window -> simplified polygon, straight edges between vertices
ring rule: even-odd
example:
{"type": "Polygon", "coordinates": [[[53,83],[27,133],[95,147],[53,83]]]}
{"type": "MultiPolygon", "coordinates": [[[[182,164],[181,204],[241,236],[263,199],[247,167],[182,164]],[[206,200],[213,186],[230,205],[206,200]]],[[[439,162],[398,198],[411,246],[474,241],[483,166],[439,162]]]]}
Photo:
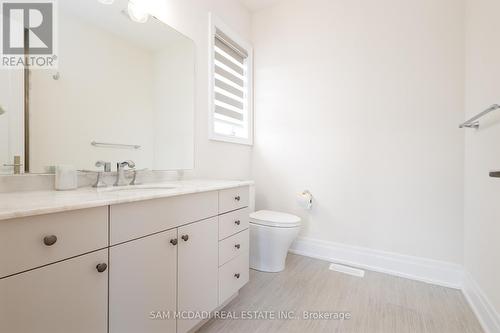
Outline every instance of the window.
{"type": "Polygon", "coordinates": [[[210,139],[243,144],[252,145],[253,141],[252,81],[252,49],[250,45],[235,34],[224,24],[212,15],[210,21],[210,72],[209,82],[210,104],[209,127],[210,139]]]}

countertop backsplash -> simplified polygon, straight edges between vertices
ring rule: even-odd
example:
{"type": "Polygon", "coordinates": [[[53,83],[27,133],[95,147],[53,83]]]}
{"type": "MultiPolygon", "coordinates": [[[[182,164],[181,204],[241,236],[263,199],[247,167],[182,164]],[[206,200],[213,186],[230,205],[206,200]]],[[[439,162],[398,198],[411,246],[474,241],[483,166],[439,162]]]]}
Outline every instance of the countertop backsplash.
{"type": "MultiPolygon", "coordinates": [[[[26,174],[22,175],[0,175],[0,193],[16,192],[37,191],[50,190],[54,189],[55,176],[52,174],[26,174]]],[[[192,178],[192,170],[168,171],[148,171],[139,171],[137,177],[137,184],[157,183],[162,182],[188,179],[192,178]]],[[[78,177],[78,188],[91,187],[96,181],[97,173],[91,173],[79,172],[78,177]]],[[[116,177],[116,172],[111,172],[103,177],[106,184],[112,186],[116,177]]],[[[131,178],[131,174],[127,176],[131,178]]]]}

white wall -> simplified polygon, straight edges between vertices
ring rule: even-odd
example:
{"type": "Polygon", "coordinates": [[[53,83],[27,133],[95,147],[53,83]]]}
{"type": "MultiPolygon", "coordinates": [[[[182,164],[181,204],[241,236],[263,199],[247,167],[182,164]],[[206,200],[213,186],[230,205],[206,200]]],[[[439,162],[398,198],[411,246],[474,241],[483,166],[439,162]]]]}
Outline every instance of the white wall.
{"type": "Polygon", "coordinates": [[[256,13],[253,18],[253,38],[255,54],[255,70],[256,142],[253,158],[253,177],[256,181],[258,209],[268,208],[296,213],[306,220],[301,236],[457,263],[463,262],[463,132],[456,127],[463,118],[464,71],[463,2],[454,0],[355,0],[290,0],[256,13]],[[315,197],[315,208],[308,215],[297,207],[294,194],[308,188],[315,197]]]}
{"type": "Polygon", "coordinates": [[[217,142],[208,140],[208,12],[212,12],[224,21],[245,38],[250,38],[250,13],[238,1],[230,0],[146,0],[155,15],[177,30],[194,40],[196,47],[196,103],[195,122],[195,170],[191,175],[195,177],[234,179],[249,178],[250,172],[251,147],[233,144],[217,142]]]}
{"type": "MultiPolygon", "coordinates": [[[[481,120],[481,128],[477,130],[467,130],[466,140],[465,179],[465,267],[496,309],[498,319],[500,317],[500,206],[499,202],[500,194],[500,179],[487,177],[490,170],[500,170],[500,111],[481,120]]],[[[496,0],[467,0],[467,11],[466,102],[466,110],[467,116],[472,116],[492,104],[500,103],[500,46],[498,42],[499,32],[497,15],[500,11],[500,3],[496,0]]]]}

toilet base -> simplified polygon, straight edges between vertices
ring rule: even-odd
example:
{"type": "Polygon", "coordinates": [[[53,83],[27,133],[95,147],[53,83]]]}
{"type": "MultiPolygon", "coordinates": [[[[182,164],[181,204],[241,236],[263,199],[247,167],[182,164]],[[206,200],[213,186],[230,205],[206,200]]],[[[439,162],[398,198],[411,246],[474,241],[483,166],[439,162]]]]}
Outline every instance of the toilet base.
{"type": "Polygon", "coordinates": [[[272,272],[274,273],[283,271],[285,268],[285,264],[288,251],[292,243],[298,235],[301,227],[284,228],[263,226],[256,224],[250,223],[250,268],[263,272],[272,272]]]}

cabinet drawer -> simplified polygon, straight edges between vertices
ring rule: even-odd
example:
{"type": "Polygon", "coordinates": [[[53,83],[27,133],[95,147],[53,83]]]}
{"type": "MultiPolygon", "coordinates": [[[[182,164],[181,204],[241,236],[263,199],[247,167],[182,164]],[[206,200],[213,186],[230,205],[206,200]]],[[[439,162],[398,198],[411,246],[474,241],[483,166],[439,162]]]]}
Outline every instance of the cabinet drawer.
{"type": "Polygon", "coordinates": [[[124,204],[114,205],[110,207],[110,235],[111,245],[115,245],[127,241],[173,228],[185,224],[216,216],[218,212],[218,193],[214,191],[172,197],[168,198],[142,201],[124,204]]]}
{"type": "Polygon", "coordinates": [[[108,247],[108,206],[82,210],[0,221],[0,278],[34,268],[103,248],[108,247]]]}
{"type": "Polygon", "coordinates": [[[223,265],[239,255],[243,253],[249,253],[249,230],[247,229],[237,234],[223,240],[219,242],[219,266],[223,265]]]}
{"type": "Polygon", "coordinates": [[[219,216],[219,240],[221,240],[240,232],[249,228],[249,212],[248,208],[244,208],[236,211],[224,214],[219,216]]]}
{"type": "Polygon", "coordinates": [[[219,213],[224,213],[245,207],[247,207],[249,203],[249,189],[248,185],[243,187],[233,188],[219,191],[219,213]]]}
{"type": "Polygon", "coordinates": [[[223,304],[227,300],[233,295],[249,281],[249,252],[246,252],[235,258],[219,268],[219,305],[223,304]]]}

